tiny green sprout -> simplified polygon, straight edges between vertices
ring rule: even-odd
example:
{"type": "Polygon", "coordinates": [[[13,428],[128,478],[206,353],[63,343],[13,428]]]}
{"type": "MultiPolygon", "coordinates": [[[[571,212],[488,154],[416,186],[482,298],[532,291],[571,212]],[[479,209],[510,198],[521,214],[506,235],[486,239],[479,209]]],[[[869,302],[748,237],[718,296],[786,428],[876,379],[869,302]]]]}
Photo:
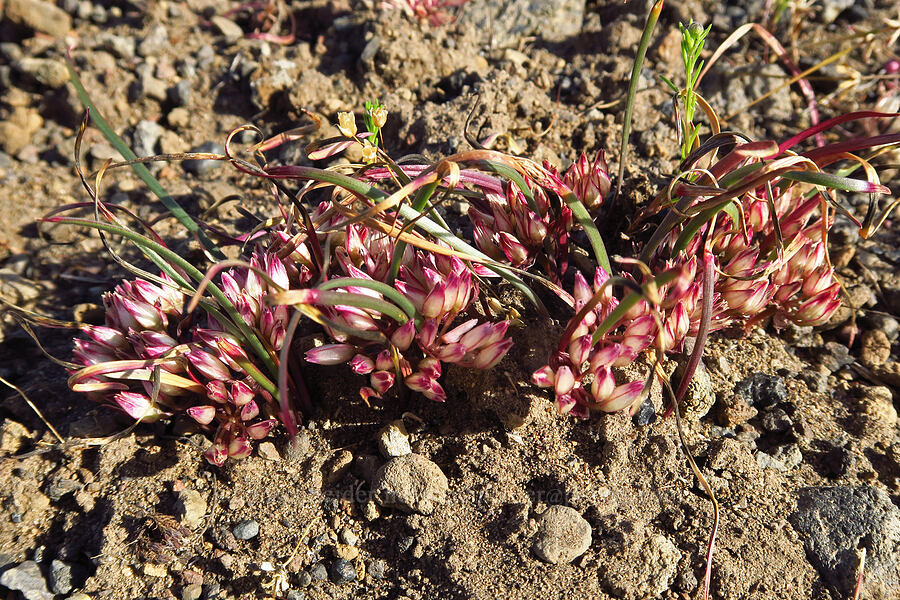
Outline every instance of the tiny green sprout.
{"type": "Polygon", "coordinates": [[[364,119],[367,131],[372,134],[371,138],[374,145],[378,145],[378,139],[380,136],[380,131],[386,121],[388,114],[387,108],[377,100],[373,102],[367,100],[364,105],[365,111],[364,119]]]}
{"type": "Polygon", "coordinates": [[[706,38],[712,26],[705,28],[692,20],[686,27],[683,23],[679,23],[682,39],[681,47],[682,61],[685,71],[685,82],[684,89],[680,90],[672,81],[662,75],[664,82],[683,98],[684,110],[683,118],[680,124],[682,133],[681,159],[684,160],[696,144],[699,134],[697,127],[693,124],[693,120],[697,104],[695,93],[695,87],[705,62],[700,57],[704,47],[706,38]]]}

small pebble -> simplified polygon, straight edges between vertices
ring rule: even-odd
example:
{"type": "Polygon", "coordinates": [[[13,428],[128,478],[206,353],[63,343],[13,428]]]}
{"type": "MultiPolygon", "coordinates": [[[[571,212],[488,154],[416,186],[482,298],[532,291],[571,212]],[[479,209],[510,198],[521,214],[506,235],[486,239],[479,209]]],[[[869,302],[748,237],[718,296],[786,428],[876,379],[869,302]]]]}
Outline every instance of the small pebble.
{"type": "Polygon", "coordinates": [[[591,543],[592,535],[591,526],[575,509],[561,505],[555,505],[548,508],[541,517],[534,539],[532,549],[534,553],[540,560],[553,564],[568,564],[586,552],[591,543]]]}
{"type": "Polygon", "coordinates": [[[386,563],[382,560],[379,559],[375,560],[371,560],[366,563],[366,571],[370,574],[373,579],[382,579],[385,577],[386,563]]]}
{"type": "Polygon", "coordinates": [[[200,600],[203,592],[203,586],[200,584],[194,583],[185,586],[182,591],[181,596],[182,600],[200,600]]]}
{"type": "Polygon", "coordinates": [[[73,589],[72,574],[72,566],[59,560],[51,560],[49,575],[50,590],[56,594],[67,594],[73,589]]]}
{"type": "Polygon", "coordinates": [[[332,565],[330,572],[331,579],[334,583],[339,584],[350,582],[356,580],[356,571],[354,565],[349,561],[339,557],[332,565]]]}
{"type": "Polygon", "coordinates": [[[325,566],[321,563],[317,563],[310,568],[309,573],[313,581],[325,581],[328,577],[328,572],[325,566]]]}
{"type": "Polygon", "coordinates": [[[249,540],[255,538],[259,533],[259,523],[253,520],[245,520],[240,522],[233,527],[232,532],[237,540],[249,540]]]}
{"type": "Polygon", "coordinates": [[[765,409],[785,400],[787,396],[787,391],[782,377],[760,373],[754,373],[737,384],[734,389],[735,393],[740,395],[748,402],[755,407],[765,409]]]}
{"type": "Polygon", "coordinates": [[[350,546],[356,546],[360,538],[350,529],[345,527],[340,531],[339,538],[343,544],[350,546]]]}
{"type": "Polygon", "coordinates": [[[379,432],[378,445],[380,451],[384,457],[388,459],[405,455],[411,453],[411,450],[408,433],[402,420],[398,420],[388,424],[379,432]]]}

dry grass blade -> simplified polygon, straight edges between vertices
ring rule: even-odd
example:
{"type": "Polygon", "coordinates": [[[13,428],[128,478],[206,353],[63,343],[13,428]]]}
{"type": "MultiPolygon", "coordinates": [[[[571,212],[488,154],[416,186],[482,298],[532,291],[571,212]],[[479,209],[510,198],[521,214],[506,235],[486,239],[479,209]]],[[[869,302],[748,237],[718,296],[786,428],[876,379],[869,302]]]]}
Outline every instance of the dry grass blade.
{"type": "Polygon", "coordinates": [[[17,392],[25,401],[32,410],[47,427],[60,443],[65,443],[65,441],[55,428],[46,418],[38,408],[22,390],[1,376],[0,377],[0,382],[17,392]]]}

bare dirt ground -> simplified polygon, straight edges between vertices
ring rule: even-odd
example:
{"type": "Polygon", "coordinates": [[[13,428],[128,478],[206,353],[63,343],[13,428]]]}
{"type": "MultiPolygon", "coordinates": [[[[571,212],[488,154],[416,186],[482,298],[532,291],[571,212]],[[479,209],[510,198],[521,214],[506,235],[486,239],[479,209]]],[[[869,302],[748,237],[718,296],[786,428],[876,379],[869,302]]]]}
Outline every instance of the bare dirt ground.
{"type": "MultiPolygon", "coordinates": [[[[215,469],[199,456],[207,441],[186,422],[147,424],[108,444],[87,447],[78,441],[115,434],[129,425],[119,415],[67,390],[66,375],[7,314],[0,338],[0,375],[21,388],[68,442],[62,446],[18,394],[3,391],[0,414],[0,576],[28,598],[268,598],[278,591],[287,598],[697,598],[702,584],[713,507],[687,465],[672,418],[641,425],[619,413],[584,422],[557,416],[550,398],[528,382],[546,355],[549,324],[535,320],[517,334],[515,350],[490,373],[446,373],[447,402],[439,405],[414,396],[366,407],[351,375],[310,368],[316,407],[293,448],[284,435],[245,459],[215,469]],[[381,427],[403,418],[415,451],[437,464],[450,481],[446,500],[428,516],[379,507],[369,490],[373,471],[383,463],[377,444],[381,427]],[[591,525],[591,545],[570,564],[547,565],[532,552],[542,513],[555,504],[572,507],[591,525]]],[[[249,121],[272,135],[304,121],[303,108],[332,123],[338,110],[359,110],[365,100],[380,99],[391,111],[384,138],[391,154],[443,155],[465,147],[464,122],[478,99],[470,129],[479,140],[498,132],[505,149],[565,166],[583,152],[605,149],[616,167],[627,80],[645,16],[644,2],[470,2],[455,22],[436,28],[366,1],[293,0],[297,40],[286,46],[242,36],[257,30],[246,12],[219,18],[239,3],[208,1],[58,1],[63,17],[54,18],[55,2],[5,0],[7,16],[0,26],[0,289],[6,301],[63,320],[95,318],[100,294],[124,276],[93,234],[68,228],[37,228],[34,220],[58,206],[88,199],[74,173],[74,141],[83,111],[62,68],[66,45],[98,109],[139,155],[220,148],[229,131],[249,121]],[[22,4],[44,6],[25,20],[9,15],[22,4]]],[[[710,412],[688,416],[687,443],[720,500],[721,522],[711,575],[715,598],[841,599],[851,597],[865,549],[864,598],[900,598],[900,466],[898,327],[900,304],[900,230],[892,217],[873,240],[861,240],[849,220],[838,220],[830,248],[853,305],[822,328],[728,330],[713,337],[700,381],[716,400],[710,412]]],[[[897,79],[877,78],[897,55],[898,14],[895,2],[792,2],[772,30],[803,70],[847,47],[850,52],[812,77],[823,118],[853,110],[897,110],[897,79]]],[[[712,23],[712,48],[742,23],[767,19],[766,3],[687,1],[667,3],[642,77],[624,189],[632,205],[646,201],[674,170],[677,145],[669,92],[657,76],[679,77],[678,21],[712,23]]],[[[806,102],[768,47],[750,34],[716,65],[700,89],[731,127],[759,139],[785,139],[811,124],[806,102]]],[[[158,179],[193,213],[233,228],[271,211],[265,186],[222,165],[155,165],[158,179]]],[[[151,220],[163,210],[137,179],[120,169],[105,180],[103,195],[151,220]]],[[[87,131],[83,161],[92,169],[116,153],[95,129],[87,131]]],[[[56,328],[36,331],[48,354],[70,357],[71,333],[56,328]]],[[[200,259],[197,249],[169,218],[158,224],[175,249],[200,259]]],[[[836,130],[835,137],[897,129],[891,119],[836,130]]],[[[306,160],[297,144],[279,152],[285,164],[306,160]]],[[[845,198],[859,214],[867,198],[845,198]]],[[[288,32],[286,20],[271,33],[288,32]]]]}

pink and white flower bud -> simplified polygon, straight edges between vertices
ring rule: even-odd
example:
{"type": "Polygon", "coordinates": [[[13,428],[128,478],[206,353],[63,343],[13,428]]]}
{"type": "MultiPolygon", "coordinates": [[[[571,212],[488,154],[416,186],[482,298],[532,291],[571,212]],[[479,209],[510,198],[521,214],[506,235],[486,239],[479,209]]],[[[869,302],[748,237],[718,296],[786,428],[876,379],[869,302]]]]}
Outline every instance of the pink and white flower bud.
{"type": "Polygon", "coordinates": [[[220,360],[208,352],[198,349],[192,349],[185,355],[190,362],[201,374],[210,379],[217,380],[226,380],[231,379],[231,373],[228,367],[220,360]]]}
{"type": "Polygon", "coordinates": [[[616,387],[605,402],[599,407],[602,411],[611,413],[627,408],[640,399],[643,394],[643,387],[644,385],[642,381],[634,381],[616,387]]]}
{"type": "Polygon", "coordinates": [[[283,262],[274,255],[268,254],[265,259],[267,275],[271,278],[276,285],[282,289],[287,289],[290,287],[290,283],[287,271],[283,262]]]}
{"type": "Polygon", "coordinates": [[[241,295],[241,288],[230,272],[226,272],[221,275],[221,290],[232,304],[236,304],[241,295]]]}
{"type": "Polygon", "coordinates": [[[506,339],[494,343],[480,350],[474,359],[473,366],[478,369],[488,369],[492,368],[501,361],[513,344],[513,339],[506,339]]]}
{"type": "Polygon", "coordinates": [[[393,386],[395,379],[395,374],[391,371],[379,370],[373,372],[370,376],[370,383],[373,389],[380,395],[382,395],[386,392],[393,386]]]}
{"type": "Polygon", "coordinates": [[[814,271],[803,281],[802,290],[804,295],[810,297],[814,296],[824,291],[836,283],[833,277],[833,268],[821,267],[814,271]]]}
{"type": "Polygon", "coordinates": [[[232,439],[228,446],[228,458],[239,459],[249,456],[252,452],[252,447],[250,444],[248,439],[243,437],[237,437],[232,439]]]}
{"type": "Polygon", "coordinates": [[[756,272],[762,269],[763,265],[757,265],[759,250],[754,247],[750,247],[738,252],[725,267],[724,272],[731,277],[743,278],[752,276],[756,272]]]}
{"type": "Polygon", "coordinates": [[[225,462],[228,456],[228,450],[223,444],[216,443],[206,450],[203,454],[207,461],[216,466],[222,466],[225,462]]]}
{"type": "Polygon", "coordinates": [[[755,315],[763,309],[768,301],[770,288],[769,284],[765,281],[755,282],[745,282],[752,284],[747,287],[739,289],[728,290],[722,291],[722,297],[728,305],[730,309],[743,315],[755,315]]]}
{"type": "Polygon", "coordinates": [[[433,358],[423,358],[417,365],[418,370],[425,374],[429,377],[436,380],[441,376],[442,370],[442,366],[440,361],[433,358]]]}
{"type": "Polygon", "coordinates": [[[444,402],[446,399],[446,395],[445,391],[439,383],[433,380],[432,380],[428,389],[423,391],[422,394],[428,399],[437,402],[444,402]]]}
{"type": "Polygon", "coordinates": [[[326,344],[310,350],[305,353],[305,359],[311,363],[325,365],[334,365],[344,363],[348,361],[356,354],[356,350],[354,346],[350,344],[326,344]]]}
{"type": "Polygon", "coordinates": [[[153,404],[150,397],[144,394],[123,391],[116,394],[113,399],[116,405],[133,419],[148,423],[157,421],[168,414],[153,404]]]}
{"type": "Polygon", "coordinates": [[[467,348],[462,343],[456,343],[454,344],[447,344],[437,349],[435,353],[435,357],[444,362],[452,363],[456,363],[462,360],[465,356],[467,352],[467,348]]]}
{"type": "Polygon", "coordinates": [[[365,375],[371,373],[375,368],[375,361],[369,357],[361,354],[357,354],[350,360],[349,364],[354,373],[361,375],[365,375]]]}
{"type": "Polygon", "coordinates": [[[73,351],[74,356],[83,364],[87,366],[98,364],[117,359],[112,350],[107,346],[90,341],[79,339],[74,339],[75,348],[73,351]]]}
{"type": "Polygon", "coordinates": [[[216,414],[216,410],[214,406],[206,405],[201,406],[193,406],[186,409],[187,414],[198,423],[202,425],[207,425],[212,422],[216,414]]]}
{"type": "Polygon", "coordinates": [[[455,343],[460,342],[463,336],[467,334],[478,325],[478,318],[474,318],[466,321],[450,330],[441,337],[441,340],[445,343],[455,343]]]}
{"type": "Polygon", "coordinates": [[[592,339],[590,335],[584,335],[570,341],[568,348],[569,355],[572,361],[576,365],[580,365],[588,358],[592,345],[592,339]]]}
{"type": "Polygon", "coordinates": [[[235,406],[240,407],[245,406],[254,400],[256,394],[252,388],[248,384],[243,381],[234,381],[231,385],[231,401],[235,406]]]}
{"type": "Polygon", "coordinates": [[[255,401],[251,400],[244,405],[241,409],[240,413],[240,417],[242,421],[248,421],[258,416],[259,412],[259,407],[255,401]]]}
{"type": "Polygon", "coordinates": [[[434,319],[426,319],[424,322],[417,336],[420,343],[423,348],[429,348],[434,344],[439,327],[438,321],[434,319]]]}
{"type": "Polygon", "coordinates": [[[512,265],[517,266],[525,264],[529,259],[529,253],[527,248],[515,237],[511,234],[505,231],[499,231],[497,235],[501,250],[512,265]]]}
{"type": "Polygon", "coordinates": [[[613,366],[623,353],[624,348],[621,344],[613,343],[594,351],[591,356],[590,361],[590,371],[595,372],[602,368],[613,366]]]}
{"type": "Polygon", "coordinates": [[[754,201],[750,208],[747,218],[751,229],[756,232],[762,231],[769,223],[770,213],[768,202],[764,200],[754,201]]]}
{"type": "Polygon", "coordinates": [[[565,365],[558,367],[556,374],[556,378],[554,390],[557,396],[568,394],[575,387],[576,380],[571,368],[565,365]]]}
{"type": "Polygon", "coordinates": [[[609,400],[616,387],[615,377],[610,369],[606,367],[602,367],[594,372],[594,378],[591,384],[591,392],[594,402],[599,403],[603,403],[609,400]]]}
{"type": "Polygon", "coordinates": [[[157,308],[147,303],[123,297],[118,297],[119,313],[121,318],[123,312],[128,315],[122,320],[123,324],[127,323],[129,327],[136,330],[143,329],[163,329],[167,324],[167,320],[164,314],[157,308]]]}
{"type": "Polygon", "coordinates": [[[576,270],[574,277],[573,295],[575,302],[575,310],[578,311],[592,298],[594,292],[589,285],[581,272],[576,270]]]}
{"type": "Polygon", "coordinates": [[[795,319],[799,324],[815,326],[825,323],[837,309],[840,305],[840,298],[830,290],[826,290],[803,303],[798,309],[795,315],[795,319]]]}
{"type": "Polygon", "coordinates": [[[422,392],[431,389],[432,383],[434,383],[434,379],[421,372],[416,372],[404,378],[404,384],[410,389],[417,392],[422,392]]]}
{"type": "Polygon", "coordinates": [[[415,337],[415,324],[413,320],[409,320],[395,331],[391,336],[391,343],[399,349],[402,353],[407,350],[415,337]]]}
{"type": "Polygon", "coordinates": [[[556,372],[548,365],[546,365],[533,372],[531,378],[532,382],[539,387],[543,388],[554,387],[556,379],[556,372]]]}
{"type": "Polygon", "coordinates": [[[380,370],[392,370],[394,366],[392,356],[389,350],[386,349],[379,352],[375,360],[375,369],[380,370]]]}
{"type": "Polygon", "coordinates": [[[220,404],[224,404],[229,401],[229,398],[225,382],[218,380],[214,380],[207,383],[206,386],[207,397],[213,401],[220,404]]]}
{"type": "Polygon", "coordinates": [[[82,331],[95,342],[104,346],[111,348],[116,348],[124,346],[126,342],[125,337],[121,331],[110,327],[100,326],[93,326],[87,325],[82,327],[82,331]]]}
{"type": "Polygon", "coordinates": [[[776,291],[773,298],[774,301],[780,304],[786,304],[797,292],[801,290],[802,284],[801,280],[790,283],[776,286],[776,291]]]}
{"type": "Polygon", "coordinates": [[[251,439],[258,440],[265,438],[275,426],[277,422],[276,419],[272,418],[267,420],[256,423],[245,428],[246,433],[251,439]]]}
{"type": "MultiPolygon", "coordinates": [[[[421,312],[423,316],[429,319],[433,319],[442,315],[444,306],[445,299],[446,283],[442,282],[434,286],[427,295],[422,303],[421,312]]],[[[454,299],[455,297],[455,289],[454,291],[454,299]]]]}

